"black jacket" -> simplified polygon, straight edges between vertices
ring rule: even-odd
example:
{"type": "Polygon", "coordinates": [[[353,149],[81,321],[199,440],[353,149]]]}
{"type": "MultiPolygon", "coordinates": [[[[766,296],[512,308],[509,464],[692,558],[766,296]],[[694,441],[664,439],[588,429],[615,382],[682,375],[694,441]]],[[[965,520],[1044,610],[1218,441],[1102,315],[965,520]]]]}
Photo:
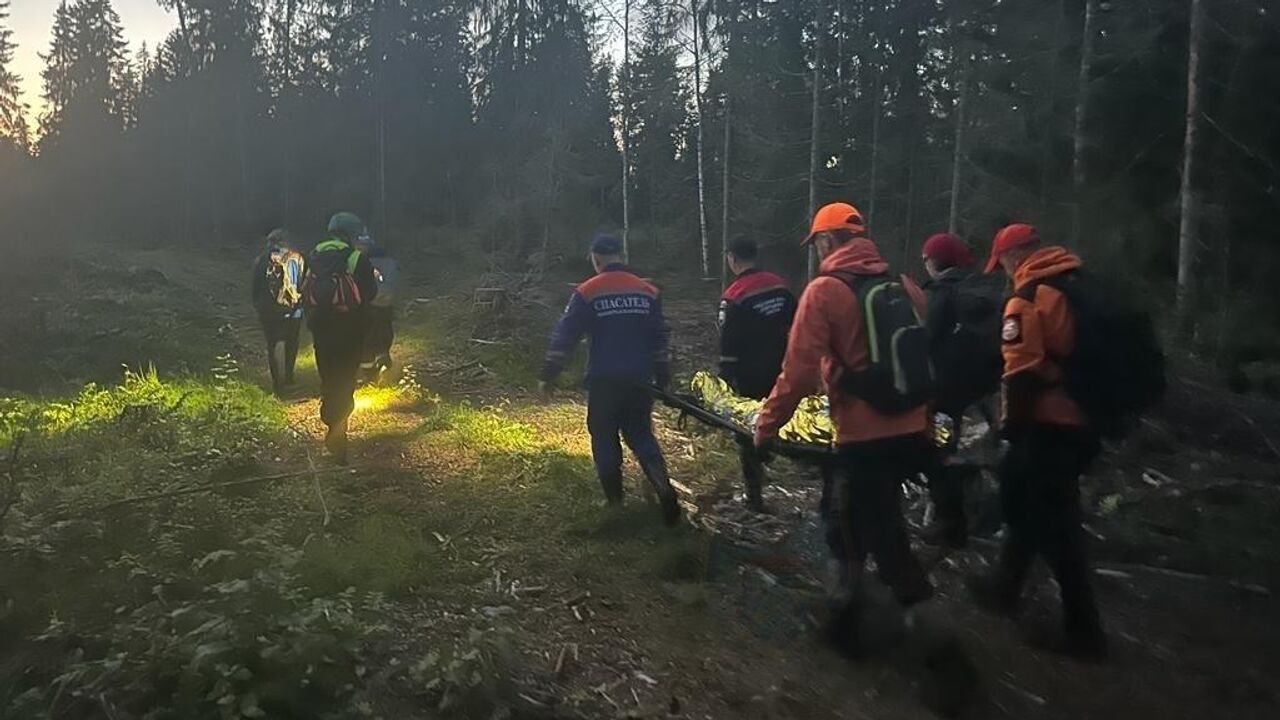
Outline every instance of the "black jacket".
{"type": "Polygon", "coordinates": [[[722,296],[720,307],[720,374],[738,394],[760,400],[769,394],[780,372],[787,345],[787,339],[797,306],[796,300],[783,279],[773,273],[752,269],[740,274],[722,296]]]}
{"type": "Polygon", "coordinates": [[[927,299],[926,327],[930,337],[930,354],[937,380],[934,408],[953,416],[961,415],[966,407],[998,389],[1002,365],[1000,354],[1000,328],[1002,288],[992,276],[978,275],[969,269],[956,267],[948,269],[923,286],[927,299]]]}
{"type": "Polygon", "coordinates": [[[929,333],[931,354],[936,366],[942,357],[942,351],[959,320],[957,305],[957,289],[974,274],[967,268],[953,267],[944,271],[935,279],[931,279],[922,286],[927,298],[926,328],[929,333]]]}

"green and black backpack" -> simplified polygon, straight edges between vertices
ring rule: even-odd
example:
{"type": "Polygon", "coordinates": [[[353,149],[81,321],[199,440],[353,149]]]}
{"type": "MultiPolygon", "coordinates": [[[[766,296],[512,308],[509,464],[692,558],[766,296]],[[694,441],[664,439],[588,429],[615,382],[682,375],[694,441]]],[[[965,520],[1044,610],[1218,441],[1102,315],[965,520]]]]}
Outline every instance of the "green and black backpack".
{"type": "Polygon", "coordinates": [[[846,369],[840,381],[841,390],[865,401],[878,411],[887,415],[900,415],[930,402],[935,389],[935,378],[930,355],[930,339],[924,323],[903,282],[888,275],[861,275],[850,273],[827,273],[846,284],[853,292],[863,317],[868,343],[868,367],[855,371],[846,369]]]}
{"type": "Polygon", "coordinates": [[[355,276],[361,253],[340,240],[330,239],[318,245],[312,254],[303,288],[303,297],[308,311],[314,313],[349,313],[363,307],[364,300],[355,276]]]}

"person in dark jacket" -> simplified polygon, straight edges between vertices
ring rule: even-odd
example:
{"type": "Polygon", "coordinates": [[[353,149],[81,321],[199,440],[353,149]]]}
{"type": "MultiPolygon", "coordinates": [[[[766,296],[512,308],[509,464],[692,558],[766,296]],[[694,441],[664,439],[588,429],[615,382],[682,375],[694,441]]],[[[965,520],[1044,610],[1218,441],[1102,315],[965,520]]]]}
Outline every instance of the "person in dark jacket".
{"type": "Polygon", "coordinates": [[[368,332],[367,306],[377,297],[378,285],[370,260],[353,246],[364,231],[364,223],[353,213],[339,212],[331,218],[328,228],[329,236],[313,249],[304,286],[308,325],[313,336],[317,368],[321,382],[321,418],[328,429],[325,440],[326,448],[339,463],[347,461],[347,434],[350,415],[354,409],[354,396],[359,368],[368,332]]]}
{"type": "MultiPolygon", "coordinates": [[[[758,245],[750,238],[737,238],[729,245],[726,260],[735,278],[722,294],[719,312],[720,342],[719,374],[738,395],[759,400],[767,397],[779,375],[796,306],[796,299],[780,276],[757,268],[758,245]]],[[[738,437],[747,506],[757,512],[764,510],[762,491],[764,465],[750,438],[738,437]]]]}
{"type": "Polygon", "coordinates": [[[306,263],[294,246],[286,230],[277,228],[268,235],[265,247],[254,263],[251,282],[251,298],[265,337],[273,392],[279,397],[288,386],[293,386],[303,309],[300,290],[306,263]]]}
{"type": "Polygon", "coordinates": [[[563,371],[570,355],[585,334],[590,337],[586,382],[588,393],[588,427],[596,469],[608,504],[619,505],[623,500],[623,459],[620,438],[630,447],[660,499],[665,524],[671,526],[679,522],[680,508],[668,475],[667,464],[652,428],[652,397],[644,386],[652,382],[665,387],[669,382],[669,333],[658,288],[642,279],[624,264],[621,243],[614,235],[596,235],[591,244],[590,256],[597,274],[577,287],[553,332],[540,378],[540,387],[545,393],[563,371]]]}
{"type": "MultiPolygon", "coordinates": [[[[957,548],[968,545],[968,524],[964,508],[964,487],[975,475],[977,468],[961,463],[957,454],[963,418],[971,401],[969,393],[957,386],[963,383],[950,366],[955,364],[953,341],[961,320],[960,296],[963,286],[974,278],[972,253],[962,239],[950,233],[939,233],[928,237],[922,249],[922,257],[929,280],[922,286],[927,298],[926,326],[929,332],[931,357],[938,378],[934,404],[935,422],[947,424],[948,443],[940,448],[936,460],[927,473],[931,499],[934,505],[934,524],[927,533],[928,539],[937,544],[957,548]]],[[[992,344],[991,353],[996,362],[995,377],[999,376],[998,346],[992,344]]],[[[998,307],[993,307],[992,312],[998,314],[998,307]]]]}
{"type": "Polygon", "coordinates": [[[395,336],[394,325],[396,292],[398,287],[400,271],[398,264],[385,247],[375,241],[366,233],[358,241],[356,247],[370,259],[379,288],[376,297],[369,303],[367,308],[369,327],[361,368],[368,381],[377,382],[392,366],[391,352],[395,336]]]}

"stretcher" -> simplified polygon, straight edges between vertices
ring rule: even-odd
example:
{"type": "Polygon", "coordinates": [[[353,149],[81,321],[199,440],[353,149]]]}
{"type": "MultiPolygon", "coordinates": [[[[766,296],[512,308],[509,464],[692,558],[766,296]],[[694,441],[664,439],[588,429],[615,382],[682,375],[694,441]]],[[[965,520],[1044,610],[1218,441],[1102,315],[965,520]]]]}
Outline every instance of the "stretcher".
{"type": "MultiPolygon", "coordinates": [[[[729,432],[737,437],[750,439],[763,402],[739,396],[722,380],[713,373],[701,370],[691,380],[688,392],[671,392],[652,386],[648,388],[657,401],[680,412],[682,421],[690,417],[711,427],[729,432]]],[[[780,430],[778,440],[770,446],[776,453],[794,458],[817,460],[835,455],[835,429],[830,417],[828,399],[824,396],[810,396],[801,402],[792,419],[780,430]]],[[[975,406],[960,428],[956,420],[937,412],[931,419],[929,433],[935,446],[943,449],[946,463],[990,466],[996,450],[988,410],[975,406]]]]}
{"type": "MultiPolygon", "coordinates": [[[[690,392],[671,392],[649,385],[648,390],[657,401],[681,413],[681,420],[692,418],[713,428],[727,431],[737,437],[750,441],[762,402],[738,396],[721,380],[713,374],[704,371],[696,374],[690,384],[690,392]]],[[[821,461],[834,457],[834,430],[831,424],[825,398],[816,397],[805,400],[793,418],[781,431],[777,440],[770,445],[770,452],[800,460],[821,461]]]]}

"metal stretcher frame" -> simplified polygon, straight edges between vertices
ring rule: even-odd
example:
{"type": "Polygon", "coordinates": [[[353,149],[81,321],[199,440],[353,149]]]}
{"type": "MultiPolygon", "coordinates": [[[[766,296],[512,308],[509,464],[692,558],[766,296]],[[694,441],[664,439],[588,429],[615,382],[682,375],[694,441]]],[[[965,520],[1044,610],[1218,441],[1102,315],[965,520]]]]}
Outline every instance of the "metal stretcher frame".
{"type": "MultiPolygon", "coordinates": [[[[655,386],[649,385],[645,387],[656,400],[667,406],[680,412],[682,417],[691,417],[709,426],[729,432],[737,436],[751,439],[752,435],[750,430],[728,420],[702,406],[693,396],[668,392],[655,386]]],[[[820,446],[781,440],[777,440],[769,446],[772,453],[799,460],[822,461],[833,457],[837,454],[832,446],[820,446]]]]}

